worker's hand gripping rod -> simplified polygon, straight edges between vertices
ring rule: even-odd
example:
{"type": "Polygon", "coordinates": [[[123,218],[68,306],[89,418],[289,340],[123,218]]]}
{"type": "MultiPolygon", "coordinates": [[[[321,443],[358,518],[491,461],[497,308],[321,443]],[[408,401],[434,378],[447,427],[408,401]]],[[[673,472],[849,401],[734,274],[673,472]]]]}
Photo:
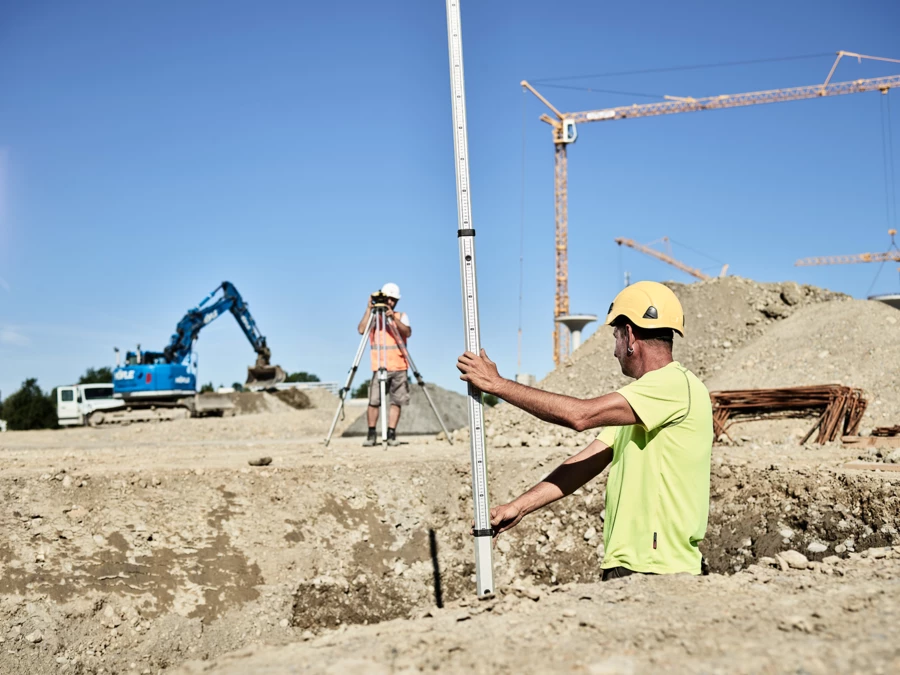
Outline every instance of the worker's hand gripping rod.
{"type": "MultiPolygon", "coordinates": [[[[476,354],[480,354],[475,258],[474,231],[471,217],[466,116],[460,10],[459,0],[447,0],[447,13],[452,109],[458,209],[458,237],[466,350],[476,354]]],[[[482,596],[493,592],[492,555],[492,532],[490,518],[484,433],[482,392],[469,383],[468,388],[468,405],[474,510],[474,523],[477,594],[482,596]]]]}

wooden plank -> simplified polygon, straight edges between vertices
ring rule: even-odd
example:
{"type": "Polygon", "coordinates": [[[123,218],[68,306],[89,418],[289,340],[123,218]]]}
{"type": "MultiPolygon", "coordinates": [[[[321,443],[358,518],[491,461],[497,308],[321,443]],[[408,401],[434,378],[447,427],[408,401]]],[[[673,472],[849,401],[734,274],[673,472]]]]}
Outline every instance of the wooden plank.
{"type": "Polygon", "coordinates": [[[856,436],[843,436],[841,439],[843,445],[854,447],[896,448],[900,448],[900,437],[882,437],[868,436],[864,437],[856,436]]]}
{"type": "Polygon", "coordinates": [[[843,465],[843,468],[854,470],[875,470],[893,472],[900,472],[900,464],[892,464],[869,462],[853,462],[843,465]]]}

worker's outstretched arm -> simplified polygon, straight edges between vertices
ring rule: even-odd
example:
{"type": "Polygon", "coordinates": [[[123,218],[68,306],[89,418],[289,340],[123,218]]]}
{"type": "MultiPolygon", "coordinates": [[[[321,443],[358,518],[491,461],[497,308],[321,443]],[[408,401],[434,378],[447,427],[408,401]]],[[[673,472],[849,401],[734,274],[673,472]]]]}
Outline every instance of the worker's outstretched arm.
{"type": "Polygon", "coordinates": [[[491,508],[491,522],[495,536],[514,527],[527,515],[570,494],[597,476],[609,465],[613,457],[613,450],[599,440],[594,440],[591,444],[575,455],[569,458],[559,466],[546,478],[510,503],[491,508]]]}
{"type": "Polygon", "coordinates": [[[488,358],[482,349],[480,357],[468,351],[459,357],[457,366],[462,374],[461,379],[471,383],[484,392],[493,394],[543,420],[579,431],[604,426],[622,426],[640,423],[640,419],[623,396],[615,392],[591,399],[581,399],[545,391],[517,383],[500,376],[495,363],[488,358]]]}

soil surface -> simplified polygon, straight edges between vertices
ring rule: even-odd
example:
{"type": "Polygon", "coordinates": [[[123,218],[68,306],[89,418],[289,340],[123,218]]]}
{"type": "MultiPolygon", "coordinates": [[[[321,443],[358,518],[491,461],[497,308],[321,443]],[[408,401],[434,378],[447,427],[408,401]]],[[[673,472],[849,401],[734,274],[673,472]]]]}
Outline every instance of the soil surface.
{"type": "MultiPolygon", "coordinates": [[[[530,517],[494,547],[495,599],[475,600],[468,446],[421,438],[389,450],[362,448],[358,439],[335,438],[328,450],[321,445],[333,411],[316,409],[109,428],[7,433],[0,436],[4,509],[0,515],[0,673],[314,672],[473,671],[482,672],[572,668],[593,672],[640,672],[661,666],[690,671],[896,671],[900,648],[896,639],[900,562],[900,474],[842,469],[857,453],[840,447],[807,448],[773,445],[715,448],[710,528],[703,550],[714,572],[707,578],[633,578],[599,584],[605,476],[549,508],[530,517]],[[782,569],[776,552],[801,552],[813,569],[782,569]],[[247,464],[263,456],[273,457],[268,467],[247,464]]],[[[571,451],[566,447],[494,448],[490,454],[493,503],[508,500],[541,478],[571,451]]]]}
{"type": "MultiPolygon", "coordinates": [[[[121,673],[305,673],[526,672],[567,670],[594,674],[651,672],[764,673],[900,672],[900,476],[891,449],[798,445],[811,420],[752,421],[734,429],[735,446],[713,448],[709,528],[701,549],[712,573],[707,576],[639,576],[600,583],[606,475],[532,516],[498,540],[493,551],[494,597],[475,598],[468,429],[452,431],[453,446],[438,436],[399,435],[400,447],[362,448],[359,439],[342,437],[354,414],[340,423],[328,449],[323,446],[338,400],[326,391],[310,389],[286,402],[270,394],[235,396],[235,416],[122,426],[0,433],[0,673],[15,675],[121,673]],[[882,460],[881,470],[847,468],[860,457],[882,460]]],[[[895,310],[810,287],[726,278],[675,288],[686,309],[688,338],[676,343],[676,357],[718,389],[836,382],[864,388],[871,397],[865,425],[888,426],[900,422],[895,310]]],[[[502,404],[487,413],[491,504],[510,501],[594,437],[542,424],[502,404]]],[[[607,332],[600,330],[539,386],[582,397],[604,394],[623,384],[607,332]]]]}

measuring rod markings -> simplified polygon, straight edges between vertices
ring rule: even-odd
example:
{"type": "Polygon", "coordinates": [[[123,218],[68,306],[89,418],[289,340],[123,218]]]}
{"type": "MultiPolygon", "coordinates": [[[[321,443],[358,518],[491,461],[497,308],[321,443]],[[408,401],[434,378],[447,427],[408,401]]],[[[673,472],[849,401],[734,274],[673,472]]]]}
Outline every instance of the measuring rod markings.
{"type": "MultiPolygon", "coordinates": [[[[448,43],[449,47],[452,111],[458,207],[458,235],[466,350],[476,354],[480,353],[474,235],[471,220],[466,119],[460,13],[459,0],[447,0],[448,43]]],[[[469,383],[468,388],[468,403],[475,526],[476,587],[479,596],[493,592],[492,555],[491,547],[492,537],[488,499],[488,489],[484,434],[482,392],[469,383]]]]}

